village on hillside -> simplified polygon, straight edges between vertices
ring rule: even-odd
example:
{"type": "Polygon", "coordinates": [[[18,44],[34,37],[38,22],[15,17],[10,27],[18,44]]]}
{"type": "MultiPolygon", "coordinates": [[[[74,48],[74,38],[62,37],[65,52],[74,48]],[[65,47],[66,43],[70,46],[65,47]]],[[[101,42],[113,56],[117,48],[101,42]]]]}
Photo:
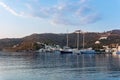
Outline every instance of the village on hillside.
{"type": "MultiPolygon", "coordinates": [[[[82,49],[87,50],[93,50],[97,53],[115,53],[119,52],[120,48],[120,38],[119,33],[120,35],[120,30],[115,30],[101,33],[89,32],[84,32],[84,33],[80,30],[78,30],[72,33],[58,34],[48,34],[50,33],[43,34],[35,34],[25,37],[18,41],[17,39],[15,43],[14,39],[13,41],[15,44],[13,44],[10,46],[10,43],[8,47],[6,46],[2,48],[2,51],[6,51],[19,52],[34,52],[32,51],[41,52],[49,52],[60,51],[64,49],[65,47],[63,46],[69,47],[74,53],[76,48],[78,50],[82,50],[81,52],[84,50],[82,49]]],[[[9,40],[7,41],[9,42],[9,40]]],[[[12,40],[10,40],[11,42],[12,40]]]]}

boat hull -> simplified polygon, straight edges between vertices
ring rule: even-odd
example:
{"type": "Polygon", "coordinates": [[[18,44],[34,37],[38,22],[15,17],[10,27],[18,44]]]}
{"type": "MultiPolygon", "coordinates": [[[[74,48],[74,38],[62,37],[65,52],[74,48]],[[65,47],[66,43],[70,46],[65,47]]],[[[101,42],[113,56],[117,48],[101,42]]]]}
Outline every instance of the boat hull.
{"type": "Polygon", "coordinates": [[[95,51],[93,50],[81,50],[80,53],[83,54],[95,54],[95,51]]]}
{"type": "Polygon", "coordinates": [[[60,51],[61,54],[72,54],[74,52],[70,51],[60,51]]]}

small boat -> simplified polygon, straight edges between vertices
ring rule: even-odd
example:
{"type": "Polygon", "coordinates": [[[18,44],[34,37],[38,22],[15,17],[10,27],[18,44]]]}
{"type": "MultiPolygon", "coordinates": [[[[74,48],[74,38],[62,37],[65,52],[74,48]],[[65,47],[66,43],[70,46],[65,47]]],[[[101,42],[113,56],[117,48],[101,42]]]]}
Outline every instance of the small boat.
{"type": "Polygon", "coordinates": [[[72,54],[73,52],[73,50],[68,47],[65,46],[60,52],[62,54],[72,54]]]}

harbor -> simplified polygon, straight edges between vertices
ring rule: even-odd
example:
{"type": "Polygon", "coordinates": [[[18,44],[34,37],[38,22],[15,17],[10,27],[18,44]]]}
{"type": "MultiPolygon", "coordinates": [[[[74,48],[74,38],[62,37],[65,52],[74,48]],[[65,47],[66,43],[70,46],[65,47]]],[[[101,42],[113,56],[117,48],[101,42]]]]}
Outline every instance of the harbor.
{"type": "MultiPolygon", "coordinates": [[[[109,37],[112,35],[114,35],[110,32],[102,33],[97,40],[92,43],[89,43],[94,45],[91,46],[91,45],[88,47],[89,44],[85,43],[88,41],[90,41],[90,38],[89,40],[86,38],[89,38],[85,36],[88,35],[92,34],[90,33],[88,33],[81,30],[77,30],[72,33],[68,33],[68,31],[65,35],[66,37],[66,41],[64,47],[63,44],[61,48],[61,46],[57,44],[56,46],[56,44],[52,45],[48,45],[44,43],[37,42],[35,43],[40,43],[37,45],[42,45],[40,44],[44,45],[44,47],[39,49],[38,52],[52,52],[52,53],[57,51],[58,52],[61,54],[79,54],[77,55],[82,54],[120,54],[120,46],[119,42],[115,43],[112,42],[112,41],[108,44],[102,42],[105,41],[109,40],[109,37]],[[77,40],[75,40],[76,42],[76,43],[73,49],[72,47],[71,49],[70,44],[70,37],[73,33],[75,35],[71,37],[73,37],[77,40]]],[[[72,42],[72,44],[75,43],[75,42],[72,42]]]]}
{"type": "Polygon", "coordinates": [[[120,0],[0,0],[0,80],[120,80],[120,0]]]}

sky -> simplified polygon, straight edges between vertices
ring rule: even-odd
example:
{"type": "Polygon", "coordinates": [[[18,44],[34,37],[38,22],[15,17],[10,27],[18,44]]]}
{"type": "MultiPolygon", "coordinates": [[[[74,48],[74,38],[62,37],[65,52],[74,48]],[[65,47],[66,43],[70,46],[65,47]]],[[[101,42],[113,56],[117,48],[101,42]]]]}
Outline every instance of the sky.
{"type": "Polygon", "coordinates": [[[0,0],[0,38],[17,38],[22,37],[35,33],[66,33],[66,31],[73,32],[76,30],[81,30],[87,32],[102,32],[111,30],[116,29],[120,29],[120,0],[0,0]]]}

